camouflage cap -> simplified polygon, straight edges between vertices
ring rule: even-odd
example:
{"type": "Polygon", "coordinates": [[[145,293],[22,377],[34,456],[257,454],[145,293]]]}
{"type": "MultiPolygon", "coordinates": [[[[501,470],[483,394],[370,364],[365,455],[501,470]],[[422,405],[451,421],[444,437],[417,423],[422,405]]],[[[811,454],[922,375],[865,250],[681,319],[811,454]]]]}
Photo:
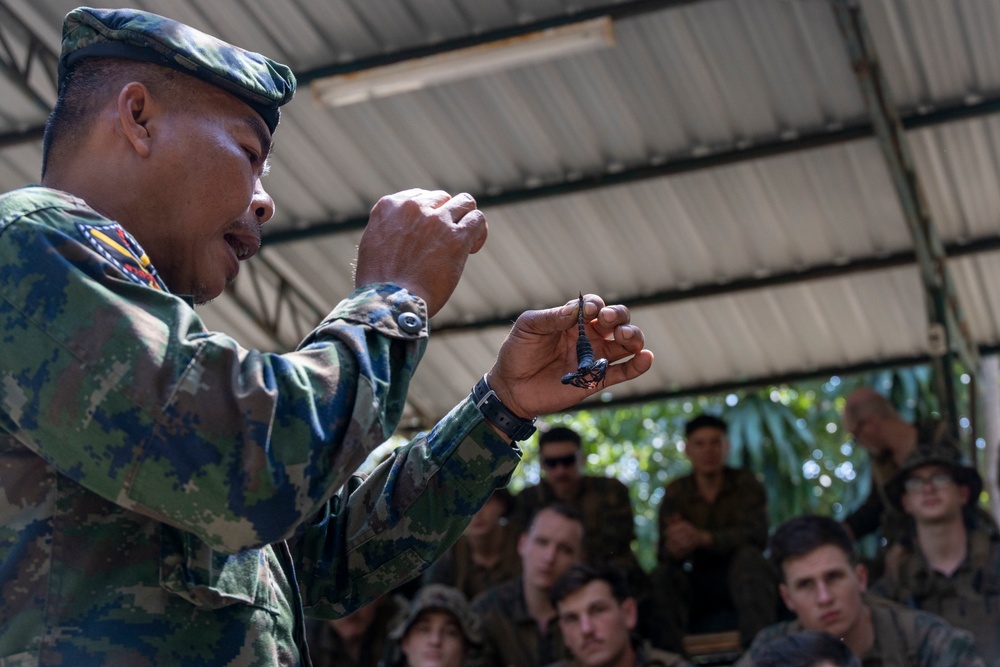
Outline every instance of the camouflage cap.
{"type": "Polygon", "coordinates": [[[62,48],[59,64],[59,81],[61,85],[66,76],[82,59],[90,57],[115,57],[154,63],[194,76],[223,89],[244,101],[261,115],[272,133],[279,121],[279,107],[292,99],[296,84],[294,76],[288,67],[258,54],[232,45],[181,23],[152,13],[131,9],[96,9],[81,7],[70,11],[64,18],[62,48]]]}
{"type": "Polygon", "coordinates": [[[411,602],[407,616],[391,631],[390,638],[398,642],[402,639],[424,611],[445,611],[456,618],[468,643],[475,645],[481,644],[480,626],[478,616],[474,613],[462,592],[455,588],[442,584],[428,584],[421,588],[411,602]]]}
{"type": "Polygon", "coordinates": [[[918,443],[917,447],[907,458],[886,485],[885,490],[889,498],[897,507],[902,508],[901,498],[905,490],[905,482],[914,470],[927,465],[939,465],[949,468],[957,483],[969,487],[969,501],[974,502],[982,489],[982,480],[976,469],[967,462],[954,442],[946,441],[936,443],[918,443]]]}

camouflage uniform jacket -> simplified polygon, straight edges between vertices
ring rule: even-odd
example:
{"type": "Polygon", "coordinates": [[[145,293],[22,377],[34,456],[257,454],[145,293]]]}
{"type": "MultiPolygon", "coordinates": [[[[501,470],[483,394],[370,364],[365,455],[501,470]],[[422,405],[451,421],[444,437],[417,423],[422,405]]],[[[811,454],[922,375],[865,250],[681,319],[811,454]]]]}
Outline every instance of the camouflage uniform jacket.
{"type": "MultiPolygon", "coordinates": [[[[685,660],[681,655],[652,647],[648,642],[642,642],[636,649],[636,659],[633,667],[691,667],[690,663],[685,660]]],[[[579,662],[574,659],[553,663],[547,667],[581,667],[579,662]]]]}
{"type": "Polygon", "coordinates": [[[461,537],[450,550],[434,563],[430,567],[425,573],[424,579],[425,583],[440,583],[458,588],[470,600],[493,585],[519,577],[521,573],[521,561],[517,549],[519,534],[510,523],[501,527],[503,539],[498,551],[499,561],[495,567],[488,569],[474,562],[472,555],[472,549],[466,537],[461,537]]]}
{"type": "MultiPolygon", "coordinates": [[[[635,537],[634,520],[628,487],[616,479],[599,476],[583,475],[580,480],[580,485],[576,496],[565,502],[578,508],[583,516],[585,532],[584,546],[587,559],[593,562],[615,564],[623,568],[633,576],[641,569],[630,545],[635,537]]],[[[537,510],[558,500],[550,484],[544,478],[539,484],[526,488],[515,497],[515,509],[511,520],[521,530],[525,530],[531,518],[537,510]]]]}
{"type": "Polygon", "coordinates": [[[748,543],[763,550],[767,541],[768,523],[766,490],[751,471],[726,467],[723,471],[724,479],[722,489],[713,503],[709,503],[699,492],[694,474],[687,475],[668,484],[659,508],[659,521],[660,539],[658,561],[667,566],[671,560],[664,539],[666,520],[674,513],[700,529],[710,531],[714,543],[709,552],[718,555],[730,554],[738,547],[748,543]]]}
{"type": "Polygon", "coordinates": [[[466,399],[429,434],[424,434],[377,466],[364,464],[370,451],[392,433],[401,413],[408,382],[425,345],[426,330],[408,334],[396,322],[404,311],[424,316],[422,301],[391,285],[367,286],[336,307],[293,353],[278,356],[244,349],[229,337],[208,331],[189,304],[168,292],[141,248],[123,229],[73,196],[43,188],[27,188],[0,196],[0,593],[0,665],[295,665],[305,661],[303,605],[319,616],[344,615],[415,575],[455,540],[495,487],[505,486],[518,454],[497,436],[466,399]]]}
{"type": "Polygon", "coordinates": [[[543,635],[539,630],[537,622],[528,612],[523,592],[523,578],[519,578],[493,586],[472,601],[472,609],[479,617],[483,634],[483,644],[469,662],[475,667],[536,667],[568,657],[555,617],[548,625],[547,633],[543,635]]]}
{"type": "Polygon", "coordinates": [[[907,553],[902,562],[887,569],[886,573],[873,588],[874,592],[913,608],[924,610],[940,616],[957,628],[967,630],[973,635],[979,652],[989,664],[1000,665],[1000,536],[991,527],[982,527],[970,532],[967,558],[950,577],[930,567],[919,549],[907,553]]]}
{"type": "MultiPolygon", "coordinates": [[[[865,595],[865,602],[871,611],[871,618],[874,628],[874,645],[866,655],[862,656],[862,667],[985,667],[985,663],[975,648],[971,634],[953,627],[936,615],[916,610],[870,595],[865,595]]],[[[804,629],[799,620],[778,623],[770,626],[758,633],[748,650],[733,667],[752,667],[755,648],[776,637],[794,634],[804,629]]]]}
{"type": "MultiPolygon", "coordinates": [[[[910,531],[907,516],[890,501],[885,491],[885,485],[893,478],[898,468],[889,452],[881,456],[871,458],[871,489],[865,501],[844,520],[856,539],[860,538],[881,528],[883,537],[891,544],[903,540],[910,531]]],[[[947,423],[934,420],[916,424],[918,442],[948,443],[956,447],[947,431],[947,423]]]]}

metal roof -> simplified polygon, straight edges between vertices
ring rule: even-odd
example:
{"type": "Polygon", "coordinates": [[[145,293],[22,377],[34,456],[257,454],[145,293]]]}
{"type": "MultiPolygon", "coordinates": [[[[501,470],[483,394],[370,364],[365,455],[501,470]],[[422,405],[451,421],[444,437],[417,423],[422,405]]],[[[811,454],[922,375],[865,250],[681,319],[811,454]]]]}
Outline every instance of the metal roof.
{"type": "MultiPolygon", "coordinates": [[[[352,288],[351,262],[369,209],[381,195],[415,186],[475,194],[490,221],[490,241],[470,261],[454,298],[432,323],[431,345],[412,383],[409,418],[428,426],[457,402],[488,367],[517,312],[564,303],[583,290],[631,305],[657,357],[653,370],[637,381],[609,389],[595,401],[628,402],[928,358],[928,317],[916,248],[891,164],[887,161],[832,4],[859,5],[900,121],[931,222],[944,247],[968,337],[980,349],[1000,347],[1000,37],[1000,4],[992,0],[625,0],[344,0],[312,1],[163,0],[132,3],[285,61],[304,82],[295,100],[285,108],[266,185],[279,206],[260,255],[246,266],[232,291],[199,311],[207,322],[249,347],[287,351],[352,288]],[[321,76],[357,70],[605,14],[613,19],[614,46],[340,107],[324,106],[313,97],[308,84],[321,76]]],[[[58,52],[60,18],[76,3],[59,0],[0,0],[0,60],[10,76],[0,78],[0,190],[36,182],[41,160],[40,131],[52,100],[51,57],[26,68],[29,38],[37,41],[36,54],[58,52]]]]}

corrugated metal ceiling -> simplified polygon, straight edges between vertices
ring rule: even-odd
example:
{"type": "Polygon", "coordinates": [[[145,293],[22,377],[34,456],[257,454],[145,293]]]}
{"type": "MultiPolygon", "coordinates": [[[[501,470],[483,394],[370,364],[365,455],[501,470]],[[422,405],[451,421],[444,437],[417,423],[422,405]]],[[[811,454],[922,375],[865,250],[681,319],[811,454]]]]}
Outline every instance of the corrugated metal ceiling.
{"type": "MultiPolygon", "coordinates": [[[[626,401],[924,357],[927,353],[924,299],[910,235],[890,170],[871,131],[869,117],[829,0],[636,0],[605,4],[597,0],[361,0],[266,2],[172,0],[134,3],[285,61],[307,82],[318,73],[352,69],[354,64],[524,26],[604,13],[614,16],[615,47],[333,109],[316,103],[306,84],[284,114],[267,187],[278,203],[278,214],[265,230],[270,240],[230,293],[201,311],[207,321],[248,346],[288,350],[351,286],[351,263],[366,213],[382,194],[417,186],[471,192],[480,200],[490,223],[490,240],[471,261],[454,299],[434,320],[431,345],[413,383],[410,417],[426,426],[447,411],[488,367],[512,318],[523,309],[563,303],[582,289],[631,304],[658,358],[654,370],[638,381],[607,391],[604,400],[626,401]]],[[[949,262],[974,344],[992,349],[1000,344],[997,271],[1000,258],[1000,4],[992,0],[864,0],[860,3],[907,135],[933,222],[953,259],[949,262]]],[[[10,189],[37,180],[45,107],[6,77],[0,80],[0,189],[10,189]]],[[[56,51],[61,18],[75,3],[56,0],[0,0],[0,7],[56,51]]],[[[51,85],[35,70],[27,88],[51,103],[51,85]]],[[[15,46],[27,41],[14,20],[0,28],[15,46]]]]}

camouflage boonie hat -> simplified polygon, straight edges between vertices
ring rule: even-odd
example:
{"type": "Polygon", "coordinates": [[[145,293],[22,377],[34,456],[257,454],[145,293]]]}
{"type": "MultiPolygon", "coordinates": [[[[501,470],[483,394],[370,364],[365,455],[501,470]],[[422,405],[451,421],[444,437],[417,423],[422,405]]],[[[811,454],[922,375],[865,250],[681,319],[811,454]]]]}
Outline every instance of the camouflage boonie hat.
{"type": "Polygon", "coordinates": [[[64,19],[62,45],[58,75],[60,86],[68,73],[83,59],[89,57],[116,57],[153,63],[179,71],[221,88],[241,99],[261,115],[272,134],[279,121],[279,107],[292,99],[296,84],[294,75],[288,67],[256,53],[245,50],[178,22],[152,13],[131,9],[96,9],[81,7],[69,12],[64,19]]]}
{"type": "Polygon", "coordinates": [[[396,626],[390,634],[390,638],[398,642],[402,639],[419,617],[422,612],[430,610],[447,612],[456,618],[466,639],[470,644],[477,645],[481,644],[481,637],[479,619],[472,610],[465,597],[458,589],[442,584],[428,584],[419,590],[410,605],[407,616],[396,626]]]}
{"type": "Polygon", "coordinates": [[[952,443],[945,443],[919,443],[914,451],[907,458],[886,485],[886,493],[893,504],[902,509],[901,499],[905,489],[905,483],[911,472],[918,468],[928,465],[939,465],[949,468],[957,484],[969,487],[969,503],[974,503],[982,489],[982,480],[977,471],[965,460],[957,446],[952,443]]]}

